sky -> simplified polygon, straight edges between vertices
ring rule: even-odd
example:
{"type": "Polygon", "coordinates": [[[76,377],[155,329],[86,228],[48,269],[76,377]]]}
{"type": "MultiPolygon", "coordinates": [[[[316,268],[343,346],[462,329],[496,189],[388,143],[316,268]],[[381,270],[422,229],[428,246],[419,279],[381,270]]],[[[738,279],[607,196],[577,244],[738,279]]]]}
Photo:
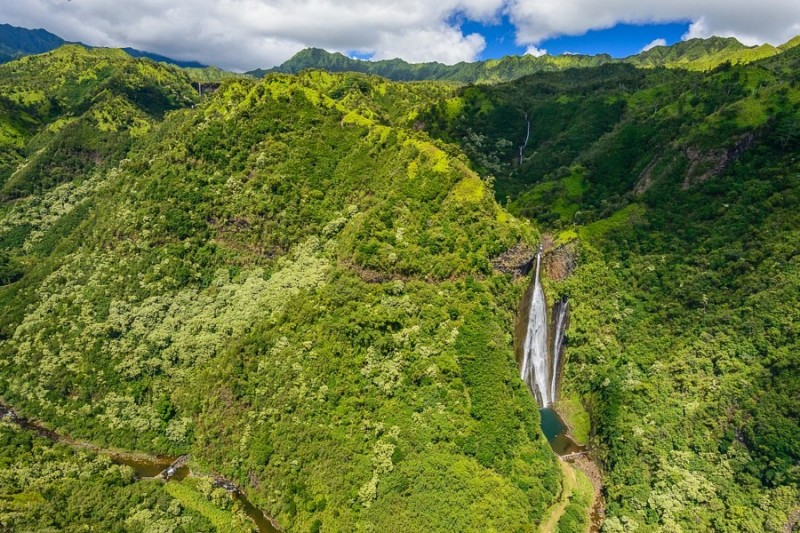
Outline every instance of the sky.
{"type": "Polygon", "coordinates": [[[607,53],[620,58],[653,46],[672,44],[684,39],[716,35],[736,37],[745,44],[782,44],[800,33],[800,0],[791,0],[577,0],[123,0],[1,0],[0,22],[30,28],[43,28],[66,39],[97,46],[132,47],[184,60],[194,60],[241,72],[278,65],[303,48],[314,46],[360,58],[383,59],[399,57],[410,62],[439,61],[447,64],[519,54],[607,53]]]}

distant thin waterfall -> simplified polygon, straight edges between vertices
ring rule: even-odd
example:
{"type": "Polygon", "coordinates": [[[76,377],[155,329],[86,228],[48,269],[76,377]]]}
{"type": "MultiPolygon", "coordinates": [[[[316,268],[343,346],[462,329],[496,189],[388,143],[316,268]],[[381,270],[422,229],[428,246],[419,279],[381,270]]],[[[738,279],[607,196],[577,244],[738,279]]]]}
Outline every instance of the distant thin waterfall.
{"type": "Polygon", "coordinates": [[[559,374],[561,366],[561,359],[564,347],[564,333],[567,325],[568,313],[568,301],[565,298],[557,303],[554,307],[553,342],[551,356],[553,362],[552,367],[551,378],[550,399],[554,403],[557,399],[557,391],[559,374]]]}
{"type": "Polygon", "coordinates": [[[531,126],[529,118],[527,113],[525,113],[526,129],[526,136],[523,144],[519,148],[519,164],[522,165],[523,161],[524,151],[529,143],[531,126]]]}
{"type": "Polygon", "coordinates": [[[521,377],[526,382],[541,406],[546,407],[552,403],[551,387],[551,375],[548,352],[548,332],[546,302],[544,294],[540,281],[540,273],[542,249],[541,245],[536,257],[536,268],[526,335],[523,350],[521,377]]]}

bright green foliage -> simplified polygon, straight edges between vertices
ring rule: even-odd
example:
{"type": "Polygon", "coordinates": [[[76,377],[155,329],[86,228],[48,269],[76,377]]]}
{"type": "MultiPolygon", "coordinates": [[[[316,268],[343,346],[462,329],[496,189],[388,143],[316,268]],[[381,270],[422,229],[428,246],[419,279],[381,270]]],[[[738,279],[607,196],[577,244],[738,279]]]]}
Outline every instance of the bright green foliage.
{"type": "Polygon", "coordinates": [[[197,513],[209,521],[215,530],[222,532],[247,533],[256,531],[254,525],[244,512],[225,490],[221,488],[215,488],[211,479],[207,478],[194,479],[190,477],[179,482],[175,481],[169,483],[164,486],[164,490],[184,507],[197,513]]]}
{"type": "Polygon", "coordinates": [[[759,46],[747,47],[734,38],[711,37],[706,39],[690,39],[668,47],[664,46],[659,46],[626,59],[627,62],[639,67],[656,67],[681,68],[690,70],[707,71],[717,67],[723,63],[738,64],[749,63],[778,54],[782,50],[767,44],[759,46]]]}
{"type": "MultiPolygon", "coordinates": [[[[309,72],[298,76],[272,75],[261,81],[229,79],[197,106],[150,119],[150,131],[134,138],[117,166],[97,168],[86,178],[26,191],[24,198],[3,207],[0,234],[11,265],[25,275],[0,290],[0,303],[6,311],[0,323],[0,394],[6,401],[72,435],[104,445],[162,453],[190,452],[199,470],[223,473],[289,532],[317,529],[439,530],[460,529],[532,530],[559,490],[558,467],[541,433],[534,401],[518,379],[510,333],[522,285],[492,270],[490,260],[522,240],[532,246],[538,236],[532,227],[508,215],[495,202],[488,183],[472,170],[458,149],[419,132],[418,115],[431,100],[450,96],[452,88],[431,84],[401,85],[362,75],[309,72]]],[[[167,486],[172,495],[220,527],[227,518],[196,498],[199,487],[167,486]]],[[[109,69],[132,59],[108,57],[109,69]]],[[[26,61],[52,61],[44,55],[26,61]]]]}
{"type": "Polygon", "coordinates": [[[153,122],[169,110],[187,105],[195,97],[187,78],[175,68],[148,61],[137,61],[118,50],[90,50],[71,44],[45,55],[28,57],[0,66],[0,197],[5,199],[23,197],[34,191],[43,191],[68,181],[85,179],[95,171],[109,168],[123,158],[133,139],[147,133],[153,122]]]}
{"type": "Polygon", "coordinates": [[[463,62],[453,65],[435,63],[410,64],[400,59],[369,61],[349,58],[339,53],[330,53],[322,49],[310,48],[301,51],[281,65],[268,70],[258,69],[248,73],[256,77],[261,77],[272,72],[295,74],[307,69],[317,69],[332,72],[358,72],[377,75],[396,81],[444,81],[464,83],[496,83],[510,81],[532,75],[578,68],[592,68],[608,64],[628,64],[644,68],[664,67],[706,72],[725,64],[746,64],[779,54],[797,44],[796,38],[777,48],[767,44],[751,47],[745,46],[734,38],[711,37],[706,39],[692,39],[669,46],[660,46],[623,59],[615,59],[605,53],[591,56],[577,54],[547,55],[536,57],[532,55],[512,56],[469,63],[463,62]]]}
{"type": "Polygon", "coordinates": [[[281,65],[268,70],[256,70],[249,73],[257,77],[261,77],[272,72],[295,74],[311,68],[334,72],[358,72],[377,75],[396,81],[445,81],[467,83],[481,83],[507,81],[531,74],[573,68],[597,66],[612,61],[611,57],[605,54],[595,56],[573,55],[535,57],[531,55],[517,56],[508,56],[503,58],[471,63],[462,62],[452,66],[434,62],[418,64],[410,64],[401,59],[396,59],[377,61],[366,61],[349,58],[339,53],[330,53],[322,49],[309,48],[301,51],[281,65]]]}
{"type": "Polygon", "coordinates": [[[5,423],[0,423],[0,528],[4,531],[32,532],[37,531],[156,531],[191,532],[208,530],[211,524],[192,508],[171,497],[168,491],[173,485],[165,486],[159,481],[136,481],[131,467],[114,465],[108,457],[85,451],[75,451],[67,445],[57,444],[5,423]]]}

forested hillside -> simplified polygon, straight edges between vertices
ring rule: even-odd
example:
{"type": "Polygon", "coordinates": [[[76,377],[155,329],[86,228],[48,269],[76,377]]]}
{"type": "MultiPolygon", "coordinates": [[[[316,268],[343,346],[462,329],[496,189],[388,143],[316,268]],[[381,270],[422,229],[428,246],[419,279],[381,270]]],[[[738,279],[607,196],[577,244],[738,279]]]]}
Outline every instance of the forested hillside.
{"type": "Polygon", "coordinates": [[[504,85],[469,87],[435,105],[421,120],[427,130],[448,141],[460,143],[479,172],[493,175],[497,197],[516,215],[536,221],[550,243],[555,262],[566,257],[578,265],[571,277],[549,283],[550,297],[568,296],[572,307],[563,395],[569,405],[582,404],[591,415],[594,452],[604,466],[608,516],[603,531],[783,531],[789,514],[798,504],[800,421],[799,299],[800,293],[800,179],[800,50],[796,48],[747,66],[724,65],[707,74],[661,69],[639,70],[627,65],[608,65],[595,69],[538,75],[504,85]]]}
{"type": "MultiPolygon", "coordinates": [[[[513,314],[526,282],[493,270],[490,260],[521,242],[533,247],[539,236],[532,226],[507,215],[458,149],[415,130],[419,111],[452,90],[432,84],[402,85],[360,75],[269,76],[265,81],[230,80],[199,104],[184,72],[114,52],[70,47],[0,66],[0,79],[17,81],[4,87],[8,140],[2,151],[7,162],[0,230],[4,261],[0,358],[0,396],[4,402],[70,436],[105,447],[168,454],[191,453],[194,470],[224,474],[288,531],[326,530],[533,530],[559,491],[560,471],[541,433],[535,403],[518,378],[512,351],[513,314]]],[[[26,454],[11,459],[20,469],[26,454]]],[[[26,497],[44,494],[33,486],[26,497]]]]}

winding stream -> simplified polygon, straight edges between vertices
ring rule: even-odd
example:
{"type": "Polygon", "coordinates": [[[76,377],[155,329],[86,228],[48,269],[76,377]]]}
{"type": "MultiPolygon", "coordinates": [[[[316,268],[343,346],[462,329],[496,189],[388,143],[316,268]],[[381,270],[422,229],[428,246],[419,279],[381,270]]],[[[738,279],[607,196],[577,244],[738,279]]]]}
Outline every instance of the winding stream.
{"type": "MultiPolygon", "coordinates": [[[[157,456],[103,449],[87,443],[75,440],[57,433],[31,420],[19,416],[12,408],[0,403],[0,420],[6,420],[22,428],[54,442],[66,444],[75,448],[91,450],[109,456],[114,463],[131,467],[138,479],[162,479],[166,482],[179,481],[194,475],[188,465],[188,456],[173,457],[169,456],[157,456]]],[[[280,533],[277,525],[250,501],[245,494],[232,482],[224,478],[214,477],[214,485],[227,491],[231,497],[240,503],[244,511],[256,526],[260,533],[280,533]]]]}

